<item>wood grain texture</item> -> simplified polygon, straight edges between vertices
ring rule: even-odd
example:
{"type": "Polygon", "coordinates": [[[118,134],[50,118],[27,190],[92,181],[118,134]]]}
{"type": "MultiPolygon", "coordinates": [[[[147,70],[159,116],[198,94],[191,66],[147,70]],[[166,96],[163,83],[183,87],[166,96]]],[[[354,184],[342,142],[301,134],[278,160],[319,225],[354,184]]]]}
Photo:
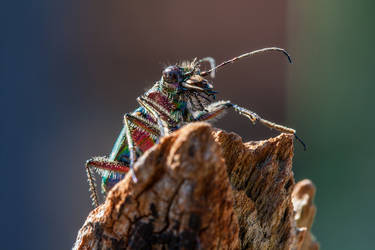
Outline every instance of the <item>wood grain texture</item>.
{"type": "Polygon", "coordinates": [[[243,143],[238,135],[214,129],[207,123],[192,123],[164,138],[140,158],[135,165],[135,172],[139,180],[135,184],[129,176],[117,184],[109,193],[104,203],[90,213],[77,237],[74,249],[317,249],[310,246],[315,246],[309,232],[315,211],[312,201],[315,190],[312,184],[307,188],[301,188],[293,192],[295,186],[292,169],[293,137],[285,134],[264,141],[243,143]]]}

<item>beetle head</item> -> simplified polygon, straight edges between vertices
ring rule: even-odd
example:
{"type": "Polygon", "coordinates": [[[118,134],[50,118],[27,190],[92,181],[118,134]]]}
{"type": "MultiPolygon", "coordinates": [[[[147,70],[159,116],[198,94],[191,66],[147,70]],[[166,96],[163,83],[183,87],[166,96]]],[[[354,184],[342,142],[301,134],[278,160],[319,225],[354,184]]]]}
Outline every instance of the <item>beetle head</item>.
{"type": "Polygon", "coordinates": [[[215,93],[212,91],[213,87],[204,77],[200,75],[200,70],[199,68],[200,64],[200,60],[199,62],[195,59],[191,62],[185,62],[180,65],[175,65],[169,66],[164,69],[162,73],[162,78],[161,82],[164,89],[170,92],[175,92],[180,93],[186,91],[200,91],[205,92],[209,94],[215,93]]]}
{"type": "Polygon", "coordinates": [[[163,72],[161,81],[159,83],[162,89],[166,91],[171,94],[183,93],[185,91],[196,91],[205,92],[207,95],[215,97],[215,91],[213,91],[213,86],[204,77],[209,75],[212,79],[215,75],[215,71],[240,59],[263,53],[265,52],[274,51],[280,52],[286,56],[291,64],[291,59],[288,53],[283,49],[275,47],[270,47],[252,51],[233,58],[223,62],[215,67],[215,61],[212,57],[208,57],[198,60],[196,58],[190,63],[186,62],[179,65],[170,66],[164,69],[163,72]],[[200,64],[205,61],[210,62],[211,68],[208,70],[200,72],[200,64]]]}

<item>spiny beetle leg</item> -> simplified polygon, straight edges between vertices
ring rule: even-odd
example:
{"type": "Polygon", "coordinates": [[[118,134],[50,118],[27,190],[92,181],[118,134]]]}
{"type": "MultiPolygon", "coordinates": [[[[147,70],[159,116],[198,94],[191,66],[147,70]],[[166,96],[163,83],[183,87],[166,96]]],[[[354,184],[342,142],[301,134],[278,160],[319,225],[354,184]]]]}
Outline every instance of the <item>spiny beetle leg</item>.
{"type": "Polygon", "coordinates": [[[96,184],[94,176],[92,170],[94,170],[98,171],[103,170],[115,172],[120,173],[126,173],[129,171],[129,167],[124,165],[119,162],[115,161],[112,161],[104,157],[94,157],[94,158],[87,160],[85,165],[88,179],[91,196],[90,196],[95,207],[99,206],[98,196],[96,190],[96,184]]]}
{"type": "Polygon", "coordinates": [[[137,98],[138,103],[150,113],[154,119],[156,119],[159,130],[160,137],[159,139],[164,136],[169,134],[168,122],[163,120],[161,117],[161,112],[165,113],[163,114],[167,116],[169,116],[170,115],[168,111],[163,107],[155,102],[149,98],[145,96],[142,96],[137,98]]]}
{"type": "Polygon", "coordinates": [[[194,121],[207,121],[212,120],[219,117],[224,114],[227,109],[233,106],[232,105],[229,101],[219,101],[212,103],[204,108],[205,109],[195,114],[194,121]]]}
{"type": "Polygon", "coordinates": [[[99,206],[99,204],[96,189],[96,184],[94,176],[90,168],[86,162],[86,166],[85,167],[88,179],[89,184],[89,188],[91,193],[90,197],[92,201],[92,205],[95,207],[99,206]]]}
{"type": "Polygon", "coordinates": [[[274,129],[281,132],[292,134],[295,136],[296,140],[300,142],[306,151],[306,146],[302,140],[296,135],[296,131],[293,129],[264,119],[254,112],[247,109],[239,106],[228,101],[219,101],[209,104],[206,109],[200,112],[196,115],[195,120],[200,121],[205,121],[213,119],[219,116],[225,112],[228,108],[232,108],[241,115],[246,117],[255,125],[256,122],[259,122],[271,129],[274,129]]]}
{"type": "Polygon", "coordinates": [[[133,181],[136,183],[137,181],[136,175],[135,175],[133,167],[136,160],[136,153],[134,144],[130,129],[129,122],[129,114],[125,114],[124,119],[124,124],[126,128],[126,137],[130,154],[130,170],[133,181]]]}
{"type": "Polygon", "coordinates": [[[87,166],[91,168],[93,167],[96,169],[101,169],[115,172],[122,173],[127,173],[129,170],[129,166],[127,166],[120,162],[116,161],[112,161],[105,157],[95,157],[88,160],[87,159],[86,166],[87,166]]]}
{"type": "Polygon", "coordinates": [[[289,133],[289,134],[293,134],[295,138],[298,142],[300,142],[306,152],[306,144],[296,135],[296,131],[294,129],[275,123],[262,118],[259,115],[252,111],[246,109],[235,104],[232,104],[234,109],[241,115],[242,115],[250,119],[253,123],[254,124],[258,121],[271,129],[274,129],[280,132],[289,133]]]}

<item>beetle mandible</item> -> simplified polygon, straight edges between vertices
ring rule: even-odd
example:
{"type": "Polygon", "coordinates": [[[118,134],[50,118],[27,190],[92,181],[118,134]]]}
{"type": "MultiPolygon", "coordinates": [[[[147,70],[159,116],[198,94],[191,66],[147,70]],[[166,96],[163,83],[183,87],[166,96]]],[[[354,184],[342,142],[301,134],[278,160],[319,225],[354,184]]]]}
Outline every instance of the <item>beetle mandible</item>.
{"type": "Polygon", "coordinates": [[[186,123],[197,121],[209,121],[220,116],[231,107],[241,115],[247,117],[254,124],[258,122],[272,129],[282,132],[293,134],[298,141],[306,148],[305,144],[296,134],[295,130],[264,119],[252,111],[234,104],[230,101],[216,101],[214,96],[217,92],[213,90],[213,85],[204,77],[209,75],[213,78],[216,70],[239,59],[268,51],[277,51],[283,53],[291,63],[291,58],[285,50],[277,47],[270,47],[257,50],[240,55],[215,66],[214,59],[209,57],[168,67],[163,70],[161,79],[154,84],[152,88],[136,99],[140,107],[131,113],[125,113],[124,118],[124,126],[120,133],[108,158],[104,157],[96,157],[89,159],[86,163],[86,168],[93,205],[99,206],[98,197],[96,191],[93,170],[97,171],[102,177],[102,193],[106,193],[130,171],[134,182],[138,182],[133,167],[135,160],[148,149],[158,142],[160,138],[178,129],[186,123]],[[200,71],[201,63],[207,61],[212,67],[206,71],[200,71]]]}

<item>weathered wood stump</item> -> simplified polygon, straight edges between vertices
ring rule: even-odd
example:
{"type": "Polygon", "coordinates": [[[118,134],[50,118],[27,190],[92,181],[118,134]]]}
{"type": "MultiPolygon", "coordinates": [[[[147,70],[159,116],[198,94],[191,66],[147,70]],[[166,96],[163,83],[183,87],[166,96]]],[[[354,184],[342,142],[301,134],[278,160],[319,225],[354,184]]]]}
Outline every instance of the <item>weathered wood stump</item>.
{"type": "Polygon", "coordinates": [[[293,137],[285,134],[263,141],[243,143],[238,135],[214,129],[207,123],[193,123],[164,138],[160,142],[138,159],[134,167],[138,180],[135,184],[129,175],[114,187],[109,193],[104,203],[90,213],[85,223],[78,234],[74,249],[319,249],[309,232],[315,213],[315,208],[312,202],[315,191],[313,184],[306,180],[295,185],[292,171],[293,137]]]}

